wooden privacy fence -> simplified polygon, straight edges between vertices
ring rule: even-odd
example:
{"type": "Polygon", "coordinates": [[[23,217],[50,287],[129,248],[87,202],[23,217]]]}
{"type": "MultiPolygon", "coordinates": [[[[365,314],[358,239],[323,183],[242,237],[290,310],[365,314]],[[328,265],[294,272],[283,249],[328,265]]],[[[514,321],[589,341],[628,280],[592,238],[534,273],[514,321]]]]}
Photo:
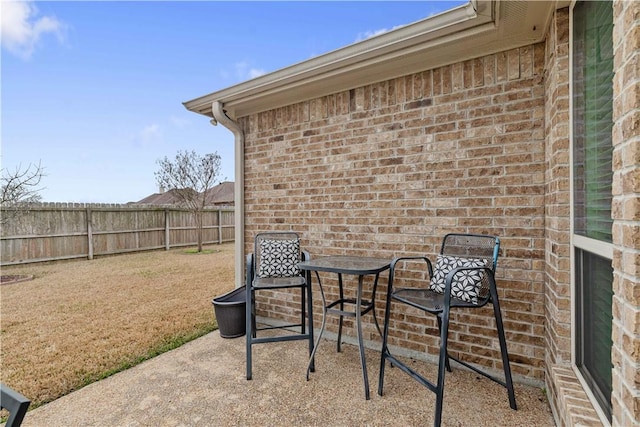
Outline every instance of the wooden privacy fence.
{"type": "MultiPolygon", "coordinates": [[[[79,258],[91,259],[95,256],[107,255],[138,251],[164,249],[168,250],[173,247],[197,245],[197,234],[195,220],[192,213],[181,208],[152,205],[130,205],[51,203],[43,203],[25,208],[7,207],[1,212],[5,219],[0,236],[0,265],[8,265],[79,258]]],[[[206,208],[203,214],[203,243],[208,244],[234,241],[234,207],[219,208],[206,208]]]]}

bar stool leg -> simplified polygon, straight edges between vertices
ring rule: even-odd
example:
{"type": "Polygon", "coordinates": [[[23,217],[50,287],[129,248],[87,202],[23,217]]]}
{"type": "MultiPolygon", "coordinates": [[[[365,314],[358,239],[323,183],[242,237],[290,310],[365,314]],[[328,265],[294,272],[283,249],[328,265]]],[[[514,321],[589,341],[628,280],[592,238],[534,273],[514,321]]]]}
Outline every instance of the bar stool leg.
{"type": "Polygon", "coordinates": [[[363,280],[364,278],[361,274],[358,279],[358,286],[356,298],[356,321],[360,358],[362,371],[364,383],[365,399],[369,401],[370,397],[368,375],[366,365],[366,360],[365,356],[363,340],[362,336],[361,313],[361,302],[362,298],[363,280]]]}
{"type": "MultiPolygon", "coordinates": [[[[344,301],[343,285],[342,274],[338,273],[339,286],[339,290],[340,310],[344,312],[344,304],[343,299],[344,301]]],[[[341,341],[343,325],[343,315],[339,315],[339,322],[337,342],[337,352],[341,352],[341,341]]]]}

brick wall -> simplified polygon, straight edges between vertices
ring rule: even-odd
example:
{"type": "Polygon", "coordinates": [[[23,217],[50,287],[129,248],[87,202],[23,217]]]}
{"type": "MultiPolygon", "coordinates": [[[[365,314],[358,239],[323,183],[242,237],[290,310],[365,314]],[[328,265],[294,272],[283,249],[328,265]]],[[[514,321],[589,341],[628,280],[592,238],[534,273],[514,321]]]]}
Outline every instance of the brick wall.
{"type": "Polygon", "coordinates": [[[613,233],[614,252],[613,263],[614,270],[613,327],[613,341],[612,358],[613,366],[613,425],[637,425],[640,419],[640,371],[638,367],[640,360],[640,154],[640,67],[640,2],[614,1],[614,63],[615,67],[613,113],[614,122],[613,135],[614,152],[613,157],[613,196],[612,215],[614,220],[613,233]]]}
{"type": "Polygon", "coordinates": [[[569,9],[561,9],[554,14],[546,39],[545,94],[546,104],[545,130],[546,140],[546,258],[545,282],[546,334],[545,381],[551,407],[559,426],[584,425],[600,425],[600,420],[571,365],[571,320],[572,296],[570,264],[570,142],[569,81],[570,77],[569,58],[569,9]]]}
{"type": "Polygon", "coordinates": [[[548,366],[571,362],[571,288],[570,265],[570,176],[569,107],[569,14],[568,9],[563,9],[555,14],[550,27],[546,45],[546,70],[545,74],[546,106],[545,132],[546,136],[546,242],[545,258],[546,262],[545,292],[547,329],[545,339],[547,350],[546,362],[548,366]]]}
{"type": "MultiPolygon", "coordinates": [[[[614,220],[613,235],[614,251],[613,346],[612,351],[613,373],[613,426],[635,425],[640,419],[640,384],[637,367],[640,360],[640,308],[639,293],[640,238],[637,233],[640,218],[639,183],[640,152],[638,148],[640,93],[638,62],[640,5],[636,2],[614,1],[614,43],[615,63],[614,91],[613,166],[614,172],[612,213],[614,220]]],[[[568,164],[568,97],[568,38],[569,22],[568,9],[557,11],[547,37],[545,86],[547,94],[546,120],[547,152],[547,238],[545,259],[547,263],[546,286],[547,330],[546,380],[551,405],[559,425],[600,425],[600,419],[571,367],[570,314],[571,305],[568,235],[568,164]]]]}
{"type": "MultiPolygon", "coordinates": [[[[503,240],[497,275],[513,375],[541,381],[544,377],[545,339],[545,246],[551,244],[545,238],[545,88],[543,82],[545,44],[539,44],[458,63],[245,117],[238,119],[245,134],[245,250],[250,253],[254,234],[266,230],[294,230],[302,233],[303,245],[313,255],[352,254],[388,257],[403,254],[436,254],[443,235],[449,232],[493,233],[503,240]]],[[[462,314],[456,318],[474,324],[468,327],[455,325],[450,330],[451,349],[478,363],[501,370],[498,342],[492,327],[492,313],[488,307],[474,315],[462,314]]],[[[436,331],[433,319],[410,314],[394,319],[394,342],[414,350],[436,353],[437,334],[426,340],[422,333],[436,331]]],[[[258,306],[262,310],[287,318],[294,297],[287,297],[285,302],[258,306]]],[[[365,333],[379,343],[370,315],[366,317],[365,333]]],[[[382,319],[383,301],[378,301],[378,314],[382,319]]],[[[347,327],[344,333],[354,335],[354,328],[347,327]]],[[[335,332],[335,322],[327,326],[335,332]]]]}

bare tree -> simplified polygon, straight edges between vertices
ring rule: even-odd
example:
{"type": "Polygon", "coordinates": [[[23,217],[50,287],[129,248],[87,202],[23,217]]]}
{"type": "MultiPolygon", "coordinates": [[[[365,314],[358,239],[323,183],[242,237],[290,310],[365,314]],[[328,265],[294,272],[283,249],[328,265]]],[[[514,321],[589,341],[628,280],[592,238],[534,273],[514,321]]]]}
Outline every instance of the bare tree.
{"type": "Polygon", "coordinates": [[[0,201],[0,206],[2,209],[2,214],[0,218],[0,224],[4,224],[17,214],[18,210],[13,210],[7,211],[5,208],[10,206],[26,208],[29,204],[40,202],[42,198],[39,193],[43,188],[39,187],[45,171],[40,162],[37,164],[30,164],[26,169],[19,165],[12,171],[6,168],[2,168],[1,176],[0,201]]]}
{"type": "Polygon", "coordinates": [[[196,223],[197,233],[198,252],[202,252],[203,230],[203,211],[206,204],[207,191],[214,186],[219,175],[221,158],[217,153],[212,153],[201,156],[194,151],[178,151],[173,161],[166,158],[156,161],[161,169],[154,174],[158,185],[174,192],[183,207],[192,212],[196,223]]]}

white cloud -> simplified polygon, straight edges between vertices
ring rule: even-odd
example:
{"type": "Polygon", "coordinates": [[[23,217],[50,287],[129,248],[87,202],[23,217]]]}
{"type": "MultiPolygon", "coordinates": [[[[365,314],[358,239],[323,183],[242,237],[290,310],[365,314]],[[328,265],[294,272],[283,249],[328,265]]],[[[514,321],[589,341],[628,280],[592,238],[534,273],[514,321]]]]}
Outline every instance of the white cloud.
{"type": "Polygon", "coordinates": [[[265,75],[264,74],[268,73],[263,69],[251,67],[248,61],[235,62],[231,67],[229,67],[226,69],[222,69],[218,71],[219,76],[225,81],[234,83],[241,82],[265,75]]]}
{"type": "Polygon", "coordinates": [[[52,34],[56,36],[60,42],[64,42],[64,33],[66,26],[60,21],[54,17],[48,16],[39,17],[39,10],[29,1],[0,1],[1,14],[1,39],[2,47],[14,54],[24,59],[29,59],[43,36],[47,34],[52,34]]]}
{"type": "Polygon", "coordinates": [[[392,31],[405,25],[397,25],[399,26],[395,26],[390,29],[383,28],[383,29],[374,30],[366,31],[363,33],[359,33],[356,38],[355,42],[359,42],[379,35],[387,32],[392,31]]]}
{"type": "Polygon", "coordinates": [[[266,74],[266,71],[262,69],[251,68],[248,72],[249,78],[255,78],[263,75],[266,74]]]}
{"type": "Polygon", "coordinates": [[[191,121],[185,118],[183,118],[175,116],[171,116],[169,120],[171,124],[179,128],[182,128],[187,126],[191,124],[191,121]]]}
{"type": "Polygon", "coordinates": [[[143,146],[147,146],[153,143],[162,139],[162,132],[158,124],[152,124],[143,128],[138,134],[138,139],[143,146]]]}
{"type": "Polygon", "coordinates": [[[234,65],[236,72],[236,76],[241,80],[252,79],[266,74],[266,70],[255,68],[249,66],[248,62],[244,61],[243,62],[239,62],[234,65]]]}

